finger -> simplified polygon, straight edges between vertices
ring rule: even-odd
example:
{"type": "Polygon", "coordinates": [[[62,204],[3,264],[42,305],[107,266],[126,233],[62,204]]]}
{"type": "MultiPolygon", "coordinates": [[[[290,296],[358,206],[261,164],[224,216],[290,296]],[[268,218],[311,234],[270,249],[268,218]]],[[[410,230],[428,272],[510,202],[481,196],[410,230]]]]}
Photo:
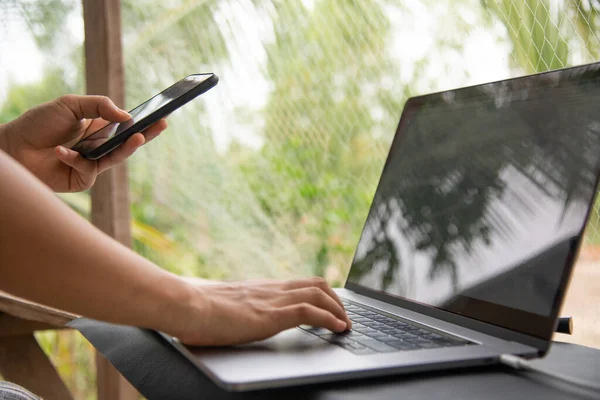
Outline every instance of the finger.
{"type": "Polygon", "coordinates": [[[168,127],[168,123],[165,119],[161,119],[152,125],[142,132],[145,138],[145,144],[146,144],[158,136],[168,127]]]}
{"type": "Polygon", "coordinates": [[[328,311],[335,315],[339,319],[344,321],[348,324],[350,322],[343,308],[331,297],[319,288],[315,287],[307,287],[284,292],[283,297],[276,298],[275,303],[279,306],[285,306],[304,303],[308,303],[315,306],[328,311]]]}
{"type": "Polygon", "coordinates": [[[87,128],[86,128],[84,136],[85,136],[98,131],[111,123],[111,121],[108,121],[103,118],[97,118],[90,120],[90,122],[87,128]]]}
{"type": "Polygon", "coordinates": [[[274,313],[275,319],[279,324],[279,330],[283,330],[295,327],[303,324],[321,327],[328,329],[334,332],[342,332],[346,330],[346,322],[337,318],[334,314],[307,303],[303,303],[281,308],[274,313]]]}
{"type": "Polygon", "coordinates": [[[99,117],[109,121],[123,122],[131,118],[128,112],[117,107],[110,98],[103,96],[87,95],[89,96],[71,95],[65,95],[56,100],[60,105],[70,110],[74,115],[76,119],[81,120],[85,118],[97,118],[99,117]]]}
{"type": "Polygon", "coordinates": [[[140,147],[145,143],[145,139],[144,135],[140,133],[136,133],[130,137],[121,145],[98,161],[98,174],[122,162],[129,157],[140,147]]]}
{"type": "Polygon", "coordinates": [[[77,152],[62,146],[58,146],[55,148],[56,154],[60,161],[69,166],[79,174],[79,182],[87,188],[94,181],[97,174],[97,167],[95,162],[84,158],[77,152]]]}
{"type": "Polygon", "coordinates": [[[296,289],[306,287],[318,287],[324,291],[330,296],[343,308],[343,305],[340,299],[335,292],[327,283],[324,278],[318,277],[309,277],[311,278],[306,278],[294,280],[287,282],[286,285],[289,289],[296,289]]]}

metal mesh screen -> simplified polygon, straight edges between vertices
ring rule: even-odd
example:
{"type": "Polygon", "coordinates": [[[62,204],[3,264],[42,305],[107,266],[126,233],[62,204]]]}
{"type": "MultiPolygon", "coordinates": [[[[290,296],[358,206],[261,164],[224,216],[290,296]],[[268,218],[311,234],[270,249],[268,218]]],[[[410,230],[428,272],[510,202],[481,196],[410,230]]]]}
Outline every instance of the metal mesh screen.
{"type": "MultiPolygon", "coordinates": [[[[140,184],[152,186],[155,207],[177,216],[168,229],[179,245],[198,255],[186,267],[177,256],[173,264],[161,253],[162,261],[185,273],[215,273],[232,278],[310,274],[326,275],[334,282],[343,280],[404,101],[411,95],[595,61],[598,53],[597,22],[598,2],[574,1],[472,1],[446,2],[424,1],[306,1],[302,2],[246,1],[190,2],[178,7],[157,7],[146,9],[144,30],[133,27],[125,33],[125,47],[138,52],[128,63],[128,91],[132,105],[149,95],[148,75],[157,89],[193,70],[212,70],[221,76],[220,86],[204,97],[194,110],[185,110],[172,119],[173,131],[162,145],[143,152],[133,163],[132,183],[135,194],[140,184]],[[163,171],[148,183],[148,166],[163,171]],[[203,115],[197,123],[189,122],[192,114],[203,115]],[[144,53],[143,45],[155,51],[144,53]]],[[[598,235],[596,211],[588,229],[587,243],[596,243],[598,235]]],[[[152,227],[160,223],[161,217],[156,214],[146,222],[152,227]]],[[[140,243],[151,257],[153,249],[140,243]]],[[[138,197],[140,204],[152,201],[138,197]]]]}

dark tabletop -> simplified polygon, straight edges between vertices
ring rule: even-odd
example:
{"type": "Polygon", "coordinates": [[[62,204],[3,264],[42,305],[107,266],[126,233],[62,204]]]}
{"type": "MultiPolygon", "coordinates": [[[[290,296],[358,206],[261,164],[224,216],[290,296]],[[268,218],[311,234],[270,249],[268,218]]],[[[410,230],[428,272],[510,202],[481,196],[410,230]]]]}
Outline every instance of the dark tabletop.
{"type": "MultiPolygon", "coordinates": [[[[148,400],[161,399],[301,399],[305,400],[358,399],[400,399],[404,400],[423,399],[502,399],[552,400],[557,399],[600,399],[600,394],[577,388],[536,373],[517,372],[503,366],[482,367],[458,370],[324,384],[309,386],[241,393],[231,393],[217,387],[155,332],[132,327],[108,324],[80,317],[69,324],[80,331],[148,400]]],[[[549,355],[535,363],[550,370],[594,382],[600,382],[600,351],[582,346],[558,342],[553,345],[549,355]]]]}

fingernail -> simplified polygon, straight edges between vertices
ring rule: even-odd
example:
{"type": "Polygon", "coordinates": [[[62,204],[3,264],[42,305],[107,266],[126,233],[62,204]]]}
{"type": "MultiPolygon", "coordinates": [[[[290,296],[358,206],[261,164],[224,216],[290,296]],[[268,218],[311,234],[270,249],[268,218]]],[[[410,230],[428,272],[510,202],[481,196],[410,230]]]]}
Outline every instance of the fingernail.
{"type": "Polygon", "coordinates": [[[59,152],[62,156],[66,156],[68,155],[68,151],[65,149],[67,148],[65,148],[61,146],[60,148],[59,146],[59,152]]]}

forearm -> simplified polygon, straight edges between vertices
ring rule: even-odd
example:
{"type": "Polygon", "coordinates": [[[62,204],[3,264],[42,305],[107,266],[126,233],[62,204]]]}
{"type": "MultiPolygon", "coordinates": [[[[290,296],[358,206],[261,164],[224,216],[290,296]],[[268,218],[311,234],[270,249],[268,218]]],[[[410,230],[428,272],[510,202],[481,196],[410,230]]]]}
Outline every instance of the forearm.
{"type": "Polygon", "coordinates": [[[44,185],[8,156],[0,151],[0,289],[44,304],[109,322],[135,325],[162,330],[171,330],[178,319],[187,317],[201,307],[190,285],[174,275],[162,270],[150,262],[102,233],[67,207],[44,185]]]}

